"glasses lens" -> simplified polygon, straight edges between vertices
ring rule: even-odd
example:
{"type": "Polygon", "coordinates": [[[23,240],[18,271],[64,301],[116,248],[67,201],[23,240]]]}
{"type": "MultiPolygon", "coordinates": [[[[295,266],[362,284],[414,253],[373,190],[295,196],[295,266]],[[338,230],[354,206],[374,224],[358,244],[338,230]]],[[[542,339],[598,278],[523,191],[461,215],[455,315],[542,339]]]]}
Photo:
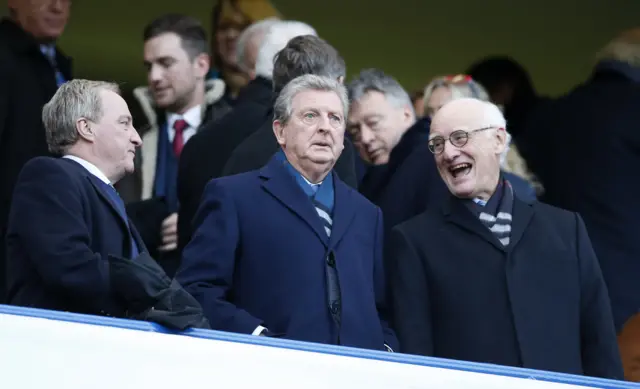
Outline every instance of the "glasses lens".
{"type": "Polygon", "coordinates": [[[456,131],[452,133],[451,132],[450,139],[452,144],[457,147],[462,147],[467,143],[468,137],[468,133],[464,131],[456,131]]]}
{"type": "Polygon", "coordinates": [[[434,154],[438,154],[442,151],[443,147],[442,147],[444,140],[439,138],[435,138],[431,140],[430,140],[428,144],[429,150],[434,154]]]}

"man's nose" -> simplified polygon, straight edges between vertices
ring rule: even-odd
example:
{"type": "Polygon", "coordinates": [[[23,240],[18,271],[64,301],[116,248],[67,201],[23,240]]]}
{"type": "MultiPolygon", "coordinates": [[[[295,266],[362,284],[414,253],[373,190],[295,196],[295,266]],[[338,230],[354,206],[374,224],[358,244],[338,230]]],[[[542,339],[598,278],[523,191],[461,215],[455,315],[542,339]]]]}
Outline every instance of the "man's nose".
{"type": "Polygon", "coordinates": [[[452,160],[460,154],[460,149],[452,144],[449,139],[446,139],[443,145],[443,147],[442,156],[446,159],[444,160],[450,161],[452,160]]]}
{"type": "Polygon", "coordinates": [[[373,142],[375,138],[374,134],[373,133],[369,128],[365,126],[361,126],[360,131],[360,137],[359,139],[362,144],[367,145],[373,142]]]}
{"type": "Polygon", "coordinates": [[[159,65],[153,64],[152,64],[148,72],[148,77],[151,82],[156,82],[162,79],[162,70],[159,65]]]}
{"type": "MultiPolygon", "coordinates": [[[[49,10],[58,13],[62,13],[69,6],[70,0],[49,0],[48,4],[49,6],[49,10]]],[[[43,3],[44,6],[47,3],[43,3]]]]}
{"type": "Polygon", "coordinates": [[[132,128],[133,130],[131,141],[136,147],[140,147],[142,144],[142,140],[138,132],[135,128],[132,128]]]}
{"type": "Polygon", "coordinates": [[[332,127],[331,124],[331,120],[329,117],[325,116],[321,116],[321,118],[318,125],[318,130],[323,131],[321,132],[326,132],[330,131],[332,127]]]}

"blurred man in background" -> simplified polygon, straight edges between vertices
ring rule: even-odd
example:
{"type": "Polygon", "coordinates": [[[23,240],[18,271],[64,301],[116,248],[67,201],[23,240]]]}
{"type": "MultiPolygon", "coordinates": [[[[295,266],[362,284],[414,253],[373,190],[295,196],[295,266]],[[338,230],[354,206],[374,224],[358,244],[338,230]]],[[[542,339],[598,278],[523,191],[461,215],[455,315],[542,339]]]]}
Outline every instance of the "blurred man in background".
{"type": "Polygon", "coordinates": [[[640,271],[640,241],[637,234],[640,229],[640,203],[637,196],[640,191],[637,169],[640,163],[640,27],[622,33],[609,42],[598,54],[598,62],[590,78],[568,94],[544,106],[533,114],[522,135],[531,148],[522,154],[545,188],[542,200],[550,204],[577,212],[583,217],[607,283],[627,379],[640,382],[640,289],[637,284],[640,271]]]}
{"type": "Polygon", "coordinates": [[[0,176],[0,303],[4,302],[5,288],[5,260],[4,239],[13,190],[18,175],[24,164],[34,156],[48,155],[45,133],[41,118],[42,107],[51,98],[62,83],[71,79],[71,60],[61,52],[56,45],[56,41],[64,31],[70,14],[71,0],[8,0],[9,17],[0,21],[0,164],[1,168],[0,176]]]}
{"type": "Polygon", "coordinates": [[[210,67],[206,33],[200,22],[191,17],[178,14],[168,14],[154,20],[144,28],[144,63],[147,70],[148,86],[138,88],[133,92],[145,114],[146,123],[138,121],[137,126],[148,128],[142,134],[143,144],[136,162],[137,168],[132,180],[122,182],[118,188],[129,202],[128,211],[151,253],[171,276],[177,264],[177,225],[178,221],[177,178],[178,164],[183,147],[207,122],[213,121],[227,113],[225,108],[221,113],[219,103],[224,93],[224,83],[219,80],[205,80],[210,67]]]}

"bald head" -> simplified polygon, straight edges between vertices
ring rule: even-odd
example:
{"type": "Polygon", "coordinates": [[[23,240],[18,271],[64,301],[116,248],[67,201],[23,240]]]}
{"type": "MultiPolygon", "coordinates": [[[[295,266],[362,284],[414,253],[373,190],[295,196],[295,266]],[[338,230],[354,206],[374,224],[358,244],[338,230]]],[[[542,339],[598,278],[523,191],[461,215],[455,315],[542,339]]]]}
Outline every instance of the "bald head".
{"type": "Polygon", "coordinates": [[[478,128],[492,126],[502,128],[506,128],[506,122],[503,115],[498,107],[491,103],[472,98],[461,98],[452,101],[444,105],[434,116],[432,120],[431,129],[441,126],[446,126],[458,128],[478,128]]]}
{"type": "Polygon", "coordinates": [[[441,176],[454,196],[465,198],[479,198],[488,200],[495,190],[497,186],[500,173],[500,155],[505,151],[507,143],[506,124],[504,117],[498,107],[491,103],[469,98],[462,98],[447,103],[436,113],[432,120],[429,141],[429,148],[434,153],[437,166],[441,176]]]}

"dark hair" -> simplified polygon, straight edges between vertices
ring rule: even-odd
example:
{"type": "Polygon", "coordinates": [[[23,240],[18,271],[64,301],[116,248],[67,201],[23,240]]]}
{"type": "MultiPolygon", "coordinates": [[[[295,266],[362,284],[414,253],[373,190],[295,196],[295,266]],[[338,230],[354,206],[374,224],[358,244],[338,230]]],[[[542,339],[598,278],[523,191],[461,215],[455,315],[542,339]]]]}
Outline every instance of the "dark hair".
{"type": "Polygon", "coordinates": [[[155,19],[144,28],[143,35],[144,42],[163,34],[168,33],[173,33],[177,35],[181,38],[181,44],[183,48],[187,53],[191,59],[203,53],[208,53],[208,48],[206,32],[200,22],[195,18],[180,14],[167,14],[155,19]]]}
{"type": "Polygon", "coordinates": [[[516,93],[533,94],[534,90],[532,82],[528,73],[522,65],[512,58],[505,56],[494,56],[481,59],[470,66],[466,73],[472,77],[472,79],[484,86],[491,96],[505,83],[513,85],[516,93]]]}
{"type": "Polygon", "coordinates": [[[335,80],[346,75],[346,67],[344,59],[340,56],[336,49],[325,41],[318,37],[310,35],[305,35],[293,38],[288,43],[275,57],[274,61],[273,80],[273,87],[276,94],[280,92],[288,82],[302,75],[311,74],[331,78],[335,80]]]}

